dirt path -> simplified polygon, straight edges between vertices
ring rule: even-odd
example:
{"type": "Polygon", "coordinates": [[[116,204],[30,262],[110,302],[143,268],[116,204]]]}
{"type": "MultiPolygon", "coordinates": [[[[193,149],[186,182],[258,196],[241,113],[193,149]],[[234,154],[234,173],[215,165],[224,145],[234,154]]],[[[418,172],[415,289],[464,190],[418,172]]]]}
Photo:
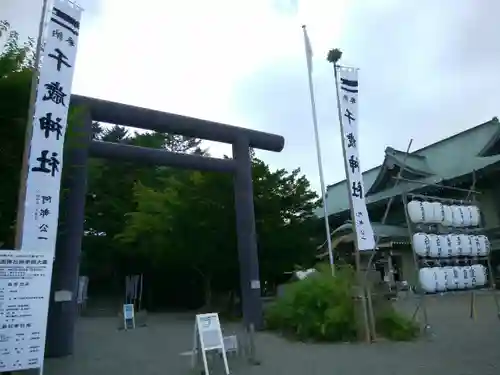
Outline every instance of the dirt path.
{"type": "MultiPolygon", "coordinates": [[[[237,359],[231,362],[232,374],[239,375],[317,375],[357,375],[361,374],[380,375],[434,375],[443,374],[466,375],[500,375],[500,325],[491,296],[478,296],[477,301],[477,318],[475,322],[468,318],[468,297],[445,297],[438,300],[431,300],[429,304],[429,316],[436,335],[429,341],[422,340],[411,343],[401,343],[383,342],[370,345],[357,344],[317,345],[292,343],[270,334],[260,332],[257,336],[257,346],[262,365],[251,367],[237,359]]],[[[185,315],[150,315],[147,327],[125,332],[116,330],[116,318],[89,318],[81,319],[78,329],[79,338],[75,356],[71,358],[47,361],[45,374],[50,375],[181,375],[189,373],[189,358],[178,355],[191,349],[193,318],[185,315]]],[[[226,332],[234,331],[235,327],[224,325],[226,332]]],[[[402,306],[410,311],[412,306],[408,301],[402,306]]]]}

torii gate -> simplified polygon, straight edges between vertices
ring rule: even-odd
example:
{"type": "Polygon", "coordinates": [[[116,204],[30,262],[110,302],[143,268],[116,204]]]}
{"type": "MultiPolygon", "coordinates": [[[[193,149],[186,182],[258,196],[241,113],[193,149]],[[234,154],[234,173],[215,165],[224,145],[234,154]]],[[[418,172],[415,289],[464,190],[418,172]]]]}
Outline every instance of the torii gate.
{"type": "Polygon", "coordinates": [[[80,142],[77,147],[70,147],[65,155],[64,169],[71,168],[65,187],[69,190],[66,197],[64,230],[60,230],[53,275],[48,324],[46,355],[52,357],[59,357],[72,354],[77,313],[76,300],[65,302],[54,302],[53,293],[57,290],[72,290],[76,296],[84,222],[85,199],[87,190],[87,169],[89,156],[109,159],[208,171],[226,172],[234,174],[234,183],[239,262],[244,321],[247,328],[252,325],[257,329],[262,327],[262,307],[254,211],[251,163],[249,148],[280,152],[284,146],[284,138],[276,135],[173,114],[107,101],[75,95],[71,96],[71,106],[82,107],[84,120],[77,130],[80,142]],[[149,130],[232,144],[233,159],[219,159],[194,155],[179,154],[167,151],[99,141],[91,141],[92,127],[93,120],[149,130]]]}

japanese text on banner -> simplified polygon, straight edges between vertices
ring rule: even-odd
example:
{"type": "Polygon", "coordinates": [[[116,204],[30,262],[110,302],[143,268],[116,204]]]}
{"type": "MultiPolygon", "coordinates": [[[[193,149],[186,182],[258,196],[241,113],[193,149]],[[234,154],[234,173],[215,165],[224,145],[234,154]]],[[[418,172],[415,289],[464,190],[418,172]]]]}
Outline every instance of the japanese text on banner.
{"type": "Polygon", "coordinates": [[[42,55],[40,72],[37,89],[33,122],[33,129],[30,148],[29,166],[26,184],[26,196],[23,223],[22,250],[34,249],[53,252],[55,248],[57,229],[61,175],[63,164],[63,151],[67,122],[73,76],[80,25],[81,9],[64,0],[55,0],[53,10],[49,15],[45,46],[42,55]]]}
{"type": "Polygon", "coordinates": [[[365,199],[365,190],[360,167],[358,133],[358,83],[357,70],[349,68],[337,67],[338,75],[338,89],[340,100],[342,119],[342,135],[345,151],[344,157],[347,165],[347,178],[349,197],[352,203],[353,217],[357,240],[359,250],[372,250],[375,246],[375,242],[373,230],[370,222],[365,199]]]}

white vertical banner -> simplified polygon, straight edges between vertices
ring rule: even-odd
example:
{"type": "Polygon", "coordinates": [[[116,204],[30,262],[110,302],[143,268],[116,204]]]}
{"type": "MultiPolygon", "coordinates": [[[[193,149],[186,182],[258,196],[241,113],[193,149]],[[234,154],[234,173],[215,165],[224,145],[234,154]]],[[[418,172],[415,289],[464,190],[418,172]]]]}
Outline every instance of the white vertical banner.
{"type": "Polygon", "coordinates": [[[358,69],[350,68],[336,66],[338,78],[338,92],[340,104],[340,109],[342,117],[341,122],[341,129],[345,152],[344,156],[346,164],[346,169],[349,197],[352,203],[352,212],[359,250],[373,250],[375,247],[375,242],[374,233],[370,221],[365,200],[365,190],[361,171],[359,155],[358,121],[358,69]]]}
{"type": "Polygon", "coordinates": [[[45,44],[41,57],[41,65],[36,95],[33,122],[33,129],[30,147],[26,185],[26,192],[21,250],[32,250],[54,253],[57,234],[61,175],[63,164],[63,149],[67,125],[68,115],[82,9],[66,0],[54,0],[53,8],[47,18],[48,23],[45,44]]]}

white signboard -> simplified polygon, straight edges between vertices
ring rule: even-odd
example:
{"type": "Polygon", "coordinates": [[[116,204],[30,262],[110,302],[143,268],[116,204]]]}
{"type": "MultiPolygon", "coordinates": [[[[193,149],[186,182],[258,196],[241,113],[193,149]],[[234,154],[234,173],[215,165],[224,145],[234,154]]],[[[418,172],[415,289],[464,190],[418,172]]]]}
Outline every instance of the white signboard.
{"type": "Polygon", "coordinates": [[[123,305],[123,309],[124,329],[126,330],[135,328],[135,317],[134,304],[125,304],[123,305]]]}
{"type": "Polygon", "coordinates": [[[46,43],[41,58],[41,66],[35,104],[33,123],[33,130],[30,147],[22,237],[22,250],[38,249],[54,254],[57,231],[61,173],[63,165],[63,147],[65,137],[79,31],[80,25],[81,9],[65,0],[54,0],[54,6],[48,20],[48,27],[46,31],[46,43]]]}
{"type": "Polygon", "coordinates": [[[220,351],[224,362],[226,374],[229,375],[229,369],[225,347],[224,340],[221,329],[219,318],[217,313],[210,313],[206,314],[200,314],[196,315],[196,320],[195,324],[193,348],[193,366],[194,366],[197,355],[200,349],[205,369],[205,375],[209,375],[208,365],[206,355],[206,351],[216,350],[220,351]]]}
{"type": "Polygon", "coordinates": [[[347,178],[349,197],[352,203],[353,217],[359,250],[373,250],[375,247],[374,233],[370,221],[365,200],[365,191],[360,164],[359,153],[358,122],[358,73],[357,69],[341,67],[336,67],[338,75],[338,90],[342,117],[341,124],[345,153],[344,157],[347,165],[347,178]]]}
{"type": "Polygon", "coordinates": [[[39,368],[43,367],[46,330],[53,257],[46,253],[36,253],[6,250],[1,250],[0,255],[0,372],[14,371],[39,368]]]}

